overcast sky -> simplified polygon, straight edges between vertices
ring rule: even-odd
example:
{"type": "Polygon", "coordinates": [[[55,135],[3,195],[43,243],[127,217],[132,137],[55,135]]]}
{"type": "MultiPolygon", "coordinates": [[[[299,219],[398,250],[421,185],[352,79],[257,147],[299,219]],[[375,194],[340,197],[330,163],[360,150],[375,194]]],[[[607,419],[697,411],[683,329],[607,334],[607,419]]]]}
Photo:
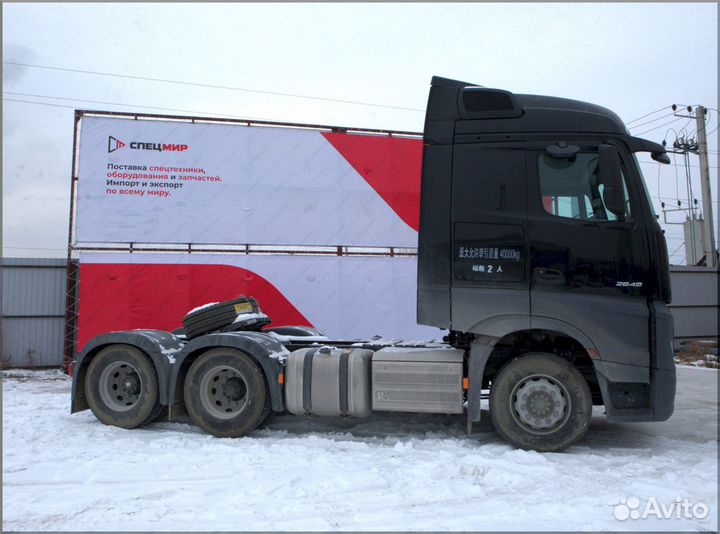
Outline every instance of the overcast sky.
{"type": "MultiPolygon", "coordinates": [[[[696,123],[671,116],[670,104],[702,104],[710,108],[708,132],[718,126],[717,47],[717,6],[713,4],[369,4],[108,4],[7,4],[3,4],[3,61],[324,97],[419,109],[425,106],[431,75],[440,75],[516,92],[562,96],[600,104],[615,111],[627,122],[664,107],[668,110],[630,124],[632,133],[655,141],[672,140],[684,125],[692,135],[696,123]]],[[[63,257],[67,241],[74,108],[172,113],[172,109],[284,121],[421,131],[423,112],[103,76],[3,64],[3,252],[4,256],[63,257]]],[[[659,214],[660,199],[688,201],[683,167],[661,167],[642,154],[643,173],[659,214]]],[[[710,134],[712,188],[717,201],[718,130],[710,134]]],[[[670,253],[682,245],[682,226],[666,225],[670,253]]],[[[698,157],[690,156],[694,193],[700,199],[698,157]]],[[[681,247],[672,260],[682,264],[685,258],[681,247]]],[[[681,222],[682,215],[674,212],[670,219],[681,222]]]]}

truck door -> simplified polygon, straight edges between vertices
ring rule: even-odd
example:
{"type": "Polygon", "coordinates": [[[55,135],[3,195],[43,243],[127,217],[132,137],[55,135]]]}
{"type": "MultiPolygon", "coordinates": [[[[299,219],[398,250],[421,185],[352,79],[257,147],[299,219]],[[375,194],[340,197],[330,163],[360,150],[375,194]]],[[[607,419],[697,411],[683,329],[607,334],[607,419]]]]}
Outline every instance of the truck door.
{"type": "Polygon", "coordinates": [[[502,335],[508,330],[528,328],[530,311],[527,242],[527,199],[525,146],[521,144],[497,143],[469,143],[454,145],[452,184],[452,246],[451,323],[454,330],[490,335],[502,335]]]}
{"type": "Polygon", "coordinates": [[[647,367],[649,362],[647,289],[652,283],[647,235],[642,229],[638,198],[627,153],[621,158],[623,214],[615,214],[606,201],[600,170],[599,143],[577,142],[577,152],[566,157],[561,156],[569,143],[562,142],[533,146],[528,152],[528,214],[529,220],[531,324],[533,328],[546,328],[569,332],[576,328],[594,343],[602,360],[638,366],[635,381],[647,380],[647,367]]]}

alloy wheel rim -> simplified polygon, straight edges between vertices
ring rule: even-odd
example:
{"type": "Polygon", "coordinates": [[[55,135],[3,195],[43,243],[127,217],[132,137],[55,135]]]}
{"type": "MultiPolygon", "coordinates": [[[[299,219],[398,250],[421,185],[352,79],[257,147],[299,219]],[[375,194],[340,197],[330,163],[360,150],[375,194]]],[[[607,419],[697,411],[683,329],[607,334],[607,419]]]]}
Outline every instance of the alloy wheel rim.
{"type": "Polygon", "coordinates": [[[101,374],[99,381],[99,386],[100,396],[103,403],[113,410],[120,412],[125,412],[131,410],[138,402],[143,389],[142,380],[138,371],[133,365],[125,361],[116,361],[105,367],[101,374]]]}
{"type": "Polygon", "coordinates": [[[230,419],[236,416],[245,408],[249,401],[248,388],[246,380],[238,370],[227,366],[215,366],[205,373],[200,383],[200,398],[203,408],[214,417],[221,419],[230,419]]]}
{"type": "Polygon", "coordinates": [[[510,410],[515,422],[525,430],[531,433],[540,435],[552,433],[563,427],[569,418],[571,411],[571,400],[567,390],[563,384],[555,379],[546,375],[537,374],[526,377],[514,387],[510,396],[510,410]]]}

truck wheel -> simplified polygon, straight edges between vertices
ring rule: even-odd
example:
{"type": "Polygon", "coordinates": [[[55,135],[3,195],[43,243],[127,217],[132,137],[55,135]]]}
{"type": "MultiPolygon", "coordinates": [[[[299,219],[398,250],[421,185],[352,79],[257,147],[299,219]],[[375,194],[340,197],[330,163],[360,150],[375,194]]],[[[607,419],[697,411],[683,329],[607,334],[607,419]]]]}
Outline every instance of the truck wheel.
{"type": "Polygon", "coordinates": [[[588,385],[579,371],[568,362],[552,354],[544,353],[531,353],[512,360],[503,367],[492,381],[490,393],[490,415],[495,428],[504,439],[521,448],[545,452],[563,450],[578,440],[588,428],[592,413],[592,398],[588,385]]]}
{"type": "Polygon", "coordinates": [[[106,424],[129,429],[141,426],[149,422],[157,416],[161,408],[159,401],[157,374],[152,363],[140,350],[128,345],[117,344],[109,346],[100,351],[91,361],[86,376],[85,388],[88,404],[97,419],[106,424]]]}
{"type": "Polygon", "coordinates": [[[270,394],[266,395],[266,400],[262,415],[258,420],[254,428],[258,428],[270,418],[272,413],[270,394]]]}
{"type": "Polygon", "coordinates": [[[195,360],[188,371],[184,385],[184,400],[188,413],[195,424],[210,434],[219,437],[237,437],[247,434],[259,425],[268,414],[269,406],[269,396],[263,372],[255,362],[247,355],[235,350],[223,348],[216,348],[208,351],[195,360]]]}

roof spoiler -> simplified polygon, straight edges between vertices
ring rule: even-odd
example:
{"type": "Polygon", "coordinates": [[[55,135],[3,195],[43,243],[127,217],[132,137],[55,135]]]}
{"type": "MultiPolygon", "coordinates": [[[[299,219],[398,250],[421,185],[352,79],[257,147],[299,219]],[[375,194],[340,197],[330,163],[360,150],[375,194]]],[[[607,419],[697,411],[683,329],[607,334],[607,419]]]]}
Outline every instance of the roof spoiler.
{"type": "Polygon", "coordinates": [[[488,88],[478,85],[437,76],[433,76],[431,83],[432,87],[447,91],[457,91],[456,102],[457,112],[460,119],[489,119],[512,118],[520,117],[523,112],[515,96],[510,91],[488,88]]]}
{"type": "Polygon", "coordinates": [[[437,76],[433,76],[431,80],[431,86],[438,87],[464,87],[469,86],[482,87],[474,84],[437,76]]]}

